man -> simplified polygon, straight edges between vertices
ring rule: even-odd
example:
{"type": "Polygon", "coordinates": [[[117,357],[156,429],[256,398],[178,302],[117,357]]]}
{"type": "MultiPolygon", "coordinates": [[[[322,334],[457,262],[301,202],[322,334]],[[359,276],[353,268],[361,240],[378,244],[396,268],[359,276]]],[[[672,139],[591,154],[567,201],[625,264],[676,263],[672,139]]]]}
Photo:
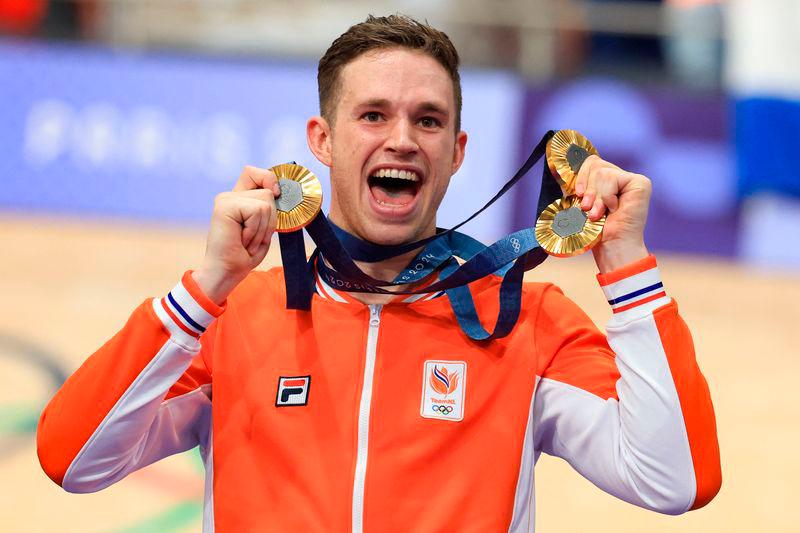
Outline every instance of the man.
{"type": "MultiPolygon", "coordinates": [[[[38,438],[40,462],[49,476],[68,491],[93,492],[160,458],[200,445],[206,468],[205,531],[529,531],[533,529],[533,465],[541,451],[563,457],[600,488],[637,505],[667,513],[680,513],[706,504],[720,488],[720,470],[713,411],[707,387],[696,364],[690,334],[660,284],[658,268],[642,242],[651,185],[647,179],[592,156],[581,168],[577,189],[592,220],[609,213],[602,242],[594,250],[600,282],[615,311],[606,339],[583,313],[550,284],[524,284],[520,320],[509,336],[490,343],[471,342],[460,330],[446,297],[368,295],[335,291],[318,276],[311,311],[286,310],[282,269],[251,273],[265,256],[275,227],[276,177],[267,170],[246,166],[232,192],[220,194],[215,201],[204,260],[165,297],[144,301],[125,326],[67,381],[42,414],[38,438]]],[[[444,33],[404,17],[369,18],[337,39],[319,63],[320,116],[309,119],[306,137],[315,156],[331,169],[331,220],[354,236],[380,244],[400,244],[432,235],[437,211],[451,177],[464,159],[467,135],[460,130],[460,88],[457,53],[444,33]]],[[[479,313],[495,316],[499,280],[491,275],[470,285],[479,313]]],[[[391,280],[411,257],[361,265],[372,276],[391,280]]]]}

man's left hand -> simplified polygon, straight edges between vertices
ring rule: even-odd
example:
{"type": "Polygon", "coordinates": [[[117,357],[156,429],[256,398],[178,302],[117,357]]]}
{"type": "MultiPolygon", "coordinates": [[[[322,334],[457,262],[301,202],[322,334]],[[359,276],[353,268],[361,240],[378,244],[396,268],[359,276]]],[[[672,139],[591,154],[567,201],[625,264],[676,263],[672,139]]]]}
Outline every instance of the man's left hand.
{"type": "Polygon", "coordinates": [[[587,214],[589,220],[597,221],[606,213],[607,217],[600,242],[593,249],[595,260],[601,273],[605,273],[648,256],[648,251],[644,244],[644,231],[652,188],[651,181],[645,176],[626,171],[593,154],[585,160],[580,169],[575,184],[575,193],[581,200],[581,207],[587,214]]]}

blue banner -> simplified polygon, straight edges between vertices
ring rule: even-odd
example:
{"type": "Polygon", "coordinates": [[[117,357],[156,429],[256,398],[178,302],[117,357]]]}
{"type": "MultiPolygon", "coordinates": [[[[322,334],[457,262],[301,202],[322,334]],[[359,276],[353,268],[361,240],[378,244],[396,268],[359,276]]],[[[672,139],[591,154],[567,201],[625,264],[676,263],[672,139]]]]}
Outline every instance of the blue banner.
{"type": "MultiPolygon", "coordinates": [[[[124,52],[81,46],[55,46],[38,43],[0,42],[0,139],[4,154],[0,161],[0,207],[51,212],[81,213],[204,223],[209,218],[215,194],[232,188],[244,165],[268,166],[294,159],[319,175],[328,199],[328,170],[316,161],[306,145],[305,127],[308,117],[318,113],[315,63],[268,62],[124,52]]],[[[485,71],[464,73],[464,128],[470,133],[466,162],[454,179],[441,210],[439,224],[450,224],[464,218],[487,200],[514,171],[516,162],[508,154],[516,150],[517,110],[523,96],[523,85],[510,74],[485,71]]],[[[501,200],[488,214],[464,228],[482,240],[493,240],[509,232],[512,215],[510,202],[501,200]]]]}
{"type": "Polygon", "coordinates": [[[85,212],[118,216],[184,220],[207,220],[215,194],[231,187],[245,164],[267,165],[295,158],[314,166],[305,142],[305,119],[316,111],[315,71],[308,65],[247,63],[116,53],[99,49],[53,47],[31,44],[0,44],[0,99],[3,103],[0,124],[0,141],[5,151],[0,163],[0,205],[50,211],[85,212]]]}

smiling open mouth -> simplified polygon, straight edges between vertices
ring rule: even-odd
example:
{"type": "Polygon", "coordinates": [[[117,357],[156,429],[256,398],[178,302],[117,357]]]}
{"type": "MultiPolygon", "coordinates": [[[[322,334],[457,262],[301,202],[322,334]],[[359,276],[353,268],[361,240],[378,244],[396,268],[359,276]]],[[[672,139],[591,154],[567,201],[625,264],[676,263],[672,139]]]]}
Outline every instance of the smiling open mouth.
{"type": "Polygon", "coordinates": [[[368,178],[368,183],[371,192],[376,201],[380,204],[389,207],[401,207],[407,205],[413,201],[419,191],[422,182],[416,172],[404,170],[392,169],[380,169],[368,178]]]}

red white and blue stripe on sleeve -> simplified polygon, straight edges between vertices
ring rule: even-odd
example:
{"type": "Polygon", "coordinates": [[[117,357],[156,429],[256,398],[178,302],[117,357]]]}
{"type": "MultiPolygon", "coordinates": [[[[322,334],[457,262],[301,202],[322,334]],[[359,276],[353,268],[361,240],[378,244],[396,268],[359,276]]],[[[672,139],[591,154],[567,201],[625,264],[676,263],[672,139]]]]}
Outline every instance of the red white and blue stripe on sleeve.
{"type": "Polygon", "coordinates": [[[648,313],[670,302],[670,298],[666,294],[655,257],[651,255],[645,258],[608,273],[604,274],[598,274],[597,278],[612,309],[615,314],[637,314],[648,313]]]}
{"type": "Polygon", "coordinates": [[[164,297],[153,303],[157,313],[171,333],[180,335],[185,334],[196,339],[205,332],[206,328],[224,311],[224,306],[218,306],[209,299],[196,284],[189,271],[185,273],[181,281],[164,297]]]}

